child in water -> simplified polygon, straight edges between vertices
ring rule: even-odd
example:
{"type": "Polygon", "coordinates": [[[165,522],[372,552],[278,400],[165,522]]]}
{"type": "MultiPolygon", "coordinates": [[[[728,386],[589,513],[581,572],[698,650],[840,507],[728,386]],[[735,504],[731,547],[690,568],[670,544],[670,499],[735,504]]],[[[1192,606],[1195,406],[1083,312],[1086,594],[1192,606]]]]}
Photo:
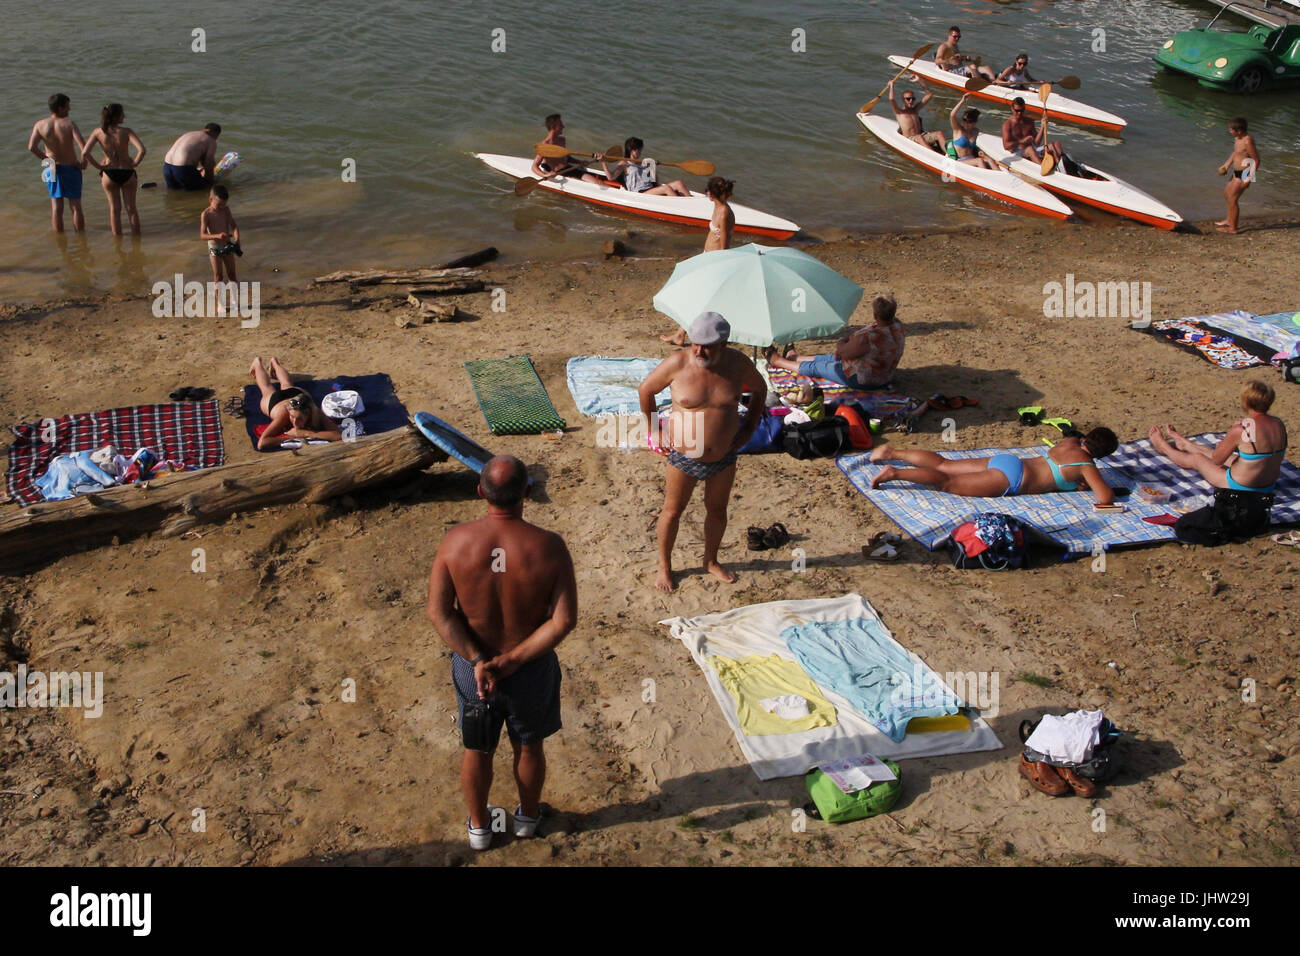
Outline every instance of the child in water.
{"type": "Polygon", "coordinates": [[[219,184],[212,187],[208,206],[204,209],[200,219],[200,237],[207,241],[214,281],[218,290],[216,309],[218,315],[226,315],[224,290],[228,288],[232,297],[231,310],[237,312],[238,305],[236,287],[237,280],[235,258],[243,253],[240,247],[240,232],[228,204],[228,191],[225,186],[219,184]],[[224,270],[224,278],[230,285],[222,286],[224,270]]]}

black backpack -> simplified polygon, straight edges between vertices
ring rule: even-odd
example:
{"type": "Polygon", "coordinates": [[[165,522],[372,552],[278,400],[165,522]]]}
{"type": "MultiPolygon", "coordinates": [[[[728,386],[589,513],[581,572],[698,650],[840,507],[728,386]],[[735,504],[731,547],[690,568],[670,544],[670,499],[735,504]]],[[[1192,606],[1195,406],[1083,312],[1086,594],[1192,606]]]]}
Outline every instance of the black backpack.
{"type": "Polygon", "coordinates": [[[990,570],[1021,569],[1029,566],[1029,542],[1026,526],[1014,516],[994,513],[984,513],[959,525],[948,535],[949,554],[954,566],[960,569],[979,568],[990,570]],[[975,555],[969,554],[966,547],[978,530],[980,539],[989,542],[989,546],[975,555]]]}
{"type": "Polygon", "coordinates": [[[849,421],[837,415],[829,415],[823,419],[795,424],[785,424],[782,433],[782,449],[797,459],[824,457],[834,457],[854,450],[849,437],[849,421]]]}

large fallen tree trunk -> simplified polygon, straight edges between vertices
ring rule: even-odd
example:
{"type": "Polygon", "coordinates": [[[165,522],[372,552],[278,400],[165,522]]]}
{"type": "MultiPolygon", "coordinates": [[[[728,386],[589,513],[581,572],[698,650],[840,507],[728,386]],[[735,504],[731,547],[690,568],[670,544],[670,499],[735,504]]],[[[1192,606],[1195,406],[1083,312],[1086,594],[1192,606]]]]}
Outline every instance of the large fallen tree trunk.
{"type": "Polygon", "coordinates": [[[441,268],[472,267],[477,266],[497,258],[499,253],[496,247],[490,246],[471,253],[457,257],[442,264],[441,268]]]}
{"type": "Polygon", "coordinates": [[[0,518],[0,571],[9,571],[91,539],[161,530],[164,535],[177,535],[199,524],[217,521],[232,514],[271,505],[304,502],[320,502],[351,491],[398,478],[447,458],[412,426],[351,441],[267,454],[254,460],[171,476],[151,482],[128,485],[63,501],[37,503],[0,518]]]}

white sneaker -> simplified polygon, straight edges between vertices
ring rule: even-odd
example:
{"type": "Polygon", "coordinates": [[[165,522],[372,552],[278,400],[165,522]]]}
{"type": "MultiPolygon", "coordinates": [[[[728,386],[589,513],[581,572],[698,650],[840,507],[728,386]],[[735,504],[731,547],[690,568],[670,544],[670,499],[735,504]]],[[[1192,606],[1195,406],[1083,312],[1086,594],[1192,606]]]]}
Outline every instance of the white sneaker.
{"type": "MultiPolygon", "coordinates": [[[[489,826],[480,828],[473,827],[471,819],[467,818],[467,830],[470,847],[476,851],[483,851],[489,849],[492,842],[493,832],[489,821],[489,826]]],[[[488,810],[488,817],[491,822],[494,809],[489,805],[488,810]]]]}
{"type": "Polygon", "coordinates": [[[516,838],[530,838],[534,837],[542,817],[540,809],[537,817],[529,817],[522,814],[522,806],[518,805],[514,813],[514,830],[516,838]]]}

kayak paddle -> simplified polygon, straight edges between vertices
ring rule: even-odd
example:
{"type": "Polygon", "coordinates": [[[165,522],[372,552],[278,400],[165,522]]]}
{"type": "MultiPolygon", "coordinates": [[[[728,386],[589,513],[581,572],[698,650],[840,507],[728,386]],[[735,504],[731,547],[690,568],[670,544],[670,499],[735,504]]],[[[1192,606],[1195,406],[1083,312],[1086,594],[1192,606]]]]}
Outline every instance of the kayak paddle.
{"type": "MultiPolygon", "coordinates": [[[[899,71],[890,82],[891,84],[909,70],[913,62],[926,54],[933,48],[934,44],[930,43],[917,49],[906,67],[899,71]]],[[[864,113],[869,113],[877,104],[879,100],[889,88],[890,83],[886,85],[879,94],[863,106],[859,112],[864,113]]]]}
{"type": "MultiPolygon", "coordinates": [[[[978,92],[991,85],[1006,86],[1007,84],[1000,83],[981,78],[974,78],[967,81],[963,89],[969,92],[978,92]]],[[[1058,85],[1065,89],[1073,91],[1080,88],[1081,82],[1077,76],[1070,75],[1056,81],[1052,81],[1052,85],[1058,85]]]]}
{"type": "MultiPolygon", "coordinates": [[[[572,151],[562,147],[542,143],[536,145],[537,154],[546,158],[560,158],[570,155],[618,161],[626,158],[619,149],[615,149],[599,154],[572,151]]],[[[711,176],[717,170],[713,163],[701,160],[687,160],[680,163],[656,160],[657,165],[680,168],[689,174],[700,176],[711,176]]]]}
{"type": "Polygon", "coordinates": [[[1049,97],[1052,91],[1052,85],[1044,82],[1039,88],[1039,97],[1043,105],[1043,157],[1041,165],[1041,172],[1044,177],[1051,173],[1055,165],[1056,159],[1048,150],[1048,114],[1046,106],[1049,97]]]}

